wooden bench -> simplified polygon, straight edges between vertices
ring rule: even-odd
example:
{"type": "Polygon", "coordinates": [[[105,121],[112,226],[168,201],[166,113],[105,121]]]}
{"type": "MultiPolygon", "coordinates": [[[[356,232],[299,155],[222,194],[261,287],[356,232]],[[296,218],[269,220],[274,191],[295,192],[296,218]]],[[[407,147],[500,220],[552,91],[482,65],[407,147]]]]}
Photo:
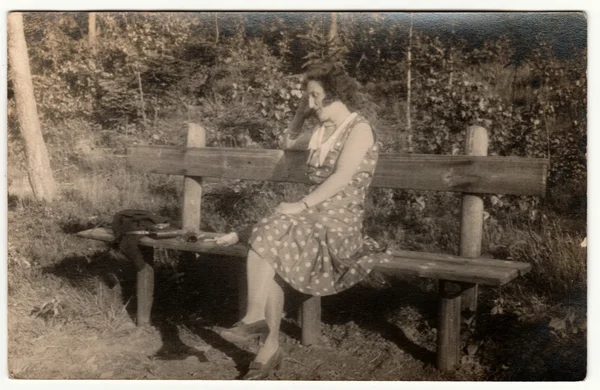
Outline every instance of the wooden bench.
{"type": "MultiPolygon", "coordinates": [[[[460,360],[460,336],[461,314],[464,309],[476,310],[478,284],[501,286],[528,272],[532,267],[528,263],[480,258],[483,221],[483,201],[480,194],[544,195],[548,164],[548,160],[513,157],[487,156],[487,130],[475,126],[467,129],[466,146],[468,156],[423,155],[381,153],[371,187],[460,192],[462,197],[460,256],[399,250],[394,252],[394,261],[380,265],[378,269],[388,274],[416,275],[420,277],[438,279],[440,300],[437,339],[437,367],[442,370],[452,370],[460,360]]],[[[304,168],[307,155],[306,151],[205,147],[205,131],[200,125],[189,124],[187,147],[167,146],[131,146],[127,152],[127,168],[135,171],[184,176],[184,189],[182,213],[182,230],[199,232],[201,215],[202,177],[307,183],[304,168]]],[[[245,258],[248,250],[244,243],[223,247],[210,242],[184,242],[179,239],[152,239],[144,236],[140,244],[146,248],[166,248],[192,252],[224,255],[245,258]]],[[[153,250],[146,250],[147,266],[137,274],[137,325],[149,324],[154,290],[153,250]]],[[[303,303],[301,308],[302,344],[307,345],[317,343],[320,333],[321,297],[310,297],[303,303]]],[[[110,229],[97,228],[77,233],[82,237],[110,242],[114,239],[110,229]]],[[[240,307],[244,307],[246,290],[243,282],[239,284],[240,307]]]]}

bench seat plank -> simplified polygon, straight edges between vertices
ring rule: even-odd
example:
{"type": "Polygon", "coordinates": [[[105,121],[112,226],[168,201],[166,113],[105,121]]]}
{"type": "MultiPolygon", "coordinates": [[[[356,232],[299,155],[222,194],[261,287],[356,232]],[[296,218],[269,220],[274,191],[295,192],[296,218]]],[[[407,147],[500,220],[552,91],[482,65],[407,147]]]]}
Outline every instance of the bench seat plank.
{"type": "Polygon", "coordinates": [[[393,254],[398,257],[418,259],[430,261],[434,260],[446,262],[459,265],[463,264],[480,265],[491,267],[512,268],[524,274],[530,271],[532,267],[530,263],[520,262],[508,260],[501,260],[490,258],[481,257],[475,258],[470,258],[438,253],[432,253],[402,250],[393,250],[393,254]]]}
{"type": "Polygon", "coordinates": [[[487,266],[467,259],[462,264],[443,261],[435,259],[418,259],[402,257],[394,257],[393,261],[389,263],[384,263],[376,266],[376,269],[386,274],[397,275],[412,275],[429,278],[460,282],[498,286],[504,285],[522,274],[520,271],[512,267],[507,267],[487,266]]]}
{"type": "MultiPolygon", "coordinates": [[[[409,275],[462,282],[500,286],[528,272],[531,268],[530,263],[481,258],[464,258],[450,255],[400,250],[395,250],[393,262],[379,265],[375,268],[387,274],[409,275]]],[[[191,243],[182,241],[177,238],[165,239],[153,239],[149,237],[143,237],[140,241],[140,245],[201,253],[240,257],[244,258],[247,254],[247,246],[242,243],[231,246],[220,246],[210,242],[199,242],[191,243]]],[[[112,242],[114,238],[111,228],[96,228],[76,233],[81,237],[108,242],[112,242]]],[[[202,233],[214,237],[221,235],[221,233],[202,233]]]]}
{"type": "MultiPolygon", "coordinates": [[[[206,253],[229,256],[246,257],[247,253],[247,246],[242,243],[230,246],[221,246],[211,242],[184,242],[177,238],[161,239],[153,239],[149,237],[143,237],[140,241],[140,245],[153,247],[186,251],[201,253],[206,253]]],[[[108,242],[114,241],[113,231],[109,228],[100,227],[76,233],[80,237],[108,242]]],[[[203,232],[203,235],[215,237],[223,234],[215,233],[207,233],[203,232]]]]}

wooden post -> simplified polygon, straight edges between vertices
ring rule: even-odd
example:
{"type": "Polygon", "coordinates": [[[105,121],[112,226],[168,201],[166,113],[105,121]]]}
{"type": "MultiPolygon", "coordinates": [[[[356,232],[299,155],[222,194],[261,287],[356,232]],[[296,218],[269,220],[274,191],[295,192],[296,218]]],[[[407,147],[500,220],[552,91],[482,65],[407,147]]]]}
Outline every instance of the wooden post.
{"type": "MultiPolygon", "coordinates": [[[[202,177],[184,176],[184,189],[182,215],[182,229],[186,231],[198,232],[200,230],[201,216],[202,177]]],[[[204,128],[198,124],[188,123],[187,147],[206,147],[206,133],[204,128]]]]}
{"type": "Polygon", "coordinates": [[[460,357],[460,330],[461,308],[461,300],[462,286],[458,284],[446,281],[440,281],[440,292],[439,321],[437,335],[437,368],[443,371],[448,371],[453,369],[458,364],[460,357]]]}
{"type": "MultiPolygon", "coordinates": [[[[472,194],[463,194],[462,199],[461,228],[460,243],[460,256],[469,257],[477,257],[481,255],[481,251],[483,226],[483,200],[481,196],[472,194]]],[[[472,156],[486,156],[488,153],[488,134],[485,128],[478,126],[472,126],[467,129],[465,148],[466,154],[472,156]]],[[[476,312],[478,295],[478,288],[476,284],[465,290],[462,297],[462,310],[467,309],[472,312],[476,312]]]]}
{"type": "Polygon", "coordinates": [[[137,313],[136,322],[137,326],[146,326],[150,324],[151,312],[153,304],[154,280],[154,271],[153,267],[154,259],[154,248],[150,247],[139,247],[142,253],[146,264],[143,269],[137,272],[136,294],[137,298],[137,313]]]}
{"type": "Polygon", "coordinates": [[[304,301],[300,309],[302,333],[302,345],[307,346],[319,343],[321,320],[321,297],[313,296],[304,301]]]}
{"type": "Polygon", "coordinates": [[[238,308],[239,318],[243,318],[245,316],[247,307],[247,292],[248,288],[247,273],[246,266],[244,261],[244,266],[240,271],[238,275],[238,286],[237,284],[238,292],[238,308]]]}
{"type": "MultiPolygon", "coordinates": [[[[440,315],[438,329],[437,362],[438,369],[445,371],[452,370],[458,363],[460,359],[460,337],[461,311],[466,308],[475,313],[477,305],[477,284],[468,285],[458,284],[441,280],[439,284],[440,296],[440,315]]],[[[481,247],[483,224],[483,200],[481,196],[470,194],[463,194],[462,199],[460,249],[460,255],[467,257],[478,257],[481,253],[481,247]]],[[[468,155],[481,156],[487,155],[488,145],[487,129],[479,126],[472,126],[467,129],[465,150],[468,155]]]]}

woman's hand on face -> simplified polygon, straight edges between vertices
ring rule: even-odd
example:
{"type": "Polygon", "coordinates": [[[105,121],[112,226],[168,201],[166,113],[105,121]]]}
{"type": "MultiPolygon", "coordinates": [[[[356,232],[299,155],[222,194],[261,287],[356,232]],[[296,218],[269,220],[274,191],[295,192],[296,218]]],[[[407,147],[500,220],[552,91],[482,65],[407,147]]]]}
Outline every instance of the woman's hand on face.
{"type": "Polygon", "coordinates": [[[275,208],[275,212],[279,214],[296,214],[300,213],[306,209],[306,206],[301,202],[290,203],[282,202],[275,208]]]}
{"type": "Polygon", "coordinates": [[[303,118],[308,118],[312,113],[312,108],[310,108],[308,95],[304,94],[301,99],[298,106],[297,111],[302,117],[303,118]]]}

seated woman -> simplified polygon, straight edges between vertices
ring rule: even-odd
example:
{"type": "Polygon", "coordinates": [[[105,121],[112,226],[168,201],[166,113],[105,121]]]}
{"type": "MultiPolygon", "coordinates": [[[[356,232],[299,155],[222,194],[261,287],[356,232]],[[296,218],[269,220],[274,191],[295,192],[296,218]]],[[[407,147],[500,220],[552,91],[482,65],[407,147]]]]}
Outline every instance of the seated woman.
{"type": "MultiPolygon", "coordinates": [[[[290,203],[283,202],[276,207],[273,215],[260,221],[253,227],[249,241],[249,252],[247,260],[248,288],[248,304],[245,316],[231,328],[224,330],[221,334],[226,340],[239,341],[259,337],[264,341],[244,379],[261,379],[280,366],[283,356],[279,343],[279,331],[284,303],[283,283],[287,283],[299,292],[315,296],[325,296],[337,293],[354,285],[366,277],[377,263],[389,261],[390,255],[382,252],[373,240],[362,235],[365,194],[373,176],[378,157],[378,146],[375,134],[366,119],[348,108],[356,98],[355,85],[347,75],[333,67],[321,66],[309,71],[305,77],[306,93],[302,99],[285,140],[286,148],[297,147],[308,142],[309,156],[307,163],[307,176],[313,184],[308,193],[301,201],[290,203]],[[314,115],[321,124],[310,134],[303,134],[302,126],[307,115],[314,115]]],[[[234,233],[216,242],[227,245],[238,241],[234,233]]]]}

